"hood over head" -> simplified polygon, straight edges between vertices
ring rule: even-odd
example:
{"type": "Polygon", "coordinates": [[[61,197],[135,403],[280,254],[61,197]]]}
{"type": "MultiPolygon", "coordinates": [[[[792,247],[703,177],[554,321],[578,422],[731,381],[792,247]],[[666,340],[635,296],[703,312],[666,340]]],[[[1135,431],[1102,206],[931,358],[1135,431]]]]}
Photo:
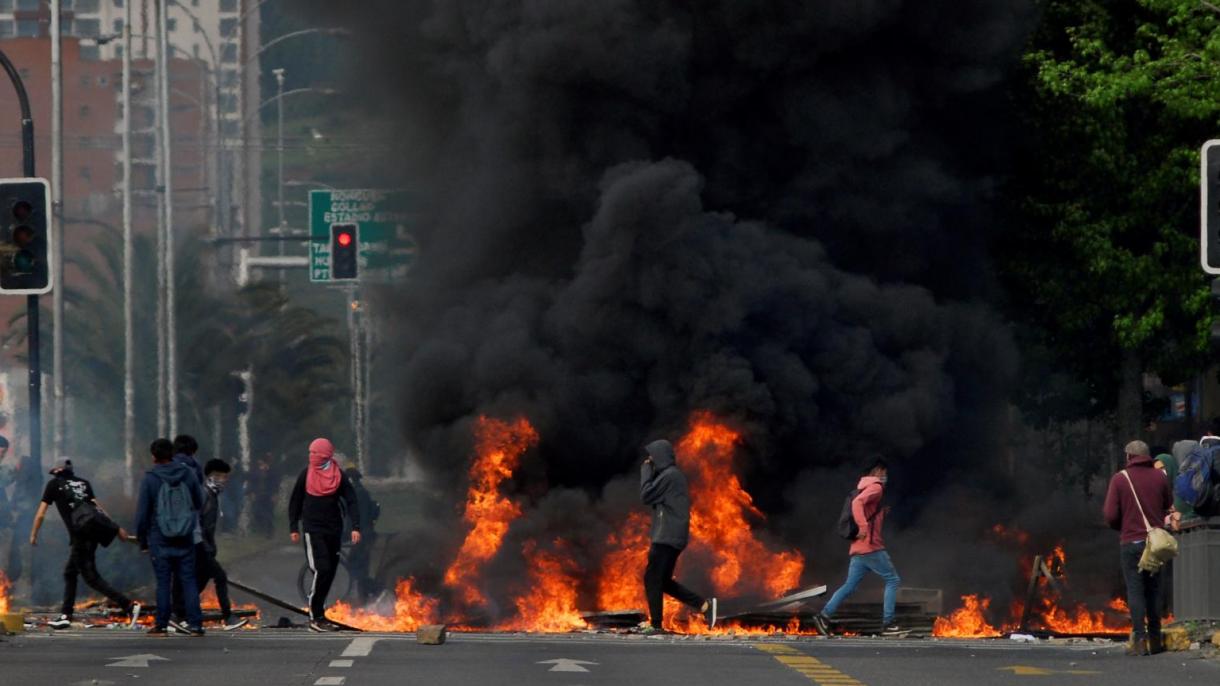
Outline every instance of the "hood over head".
{"type": "Polygon", "coordinates": [[[189,467],[179,462],[168,462],[155,465],[149,472],[172,486],[177,484],[186,479],[188,475],[192,473],[189,467]]]}
{"type": "Polygon", "coordinates": [[[674,450],[672,444],[667,440],[661,439],[652,442],[645,446],[646,451],[652,459],[654,464],[658,470],[672,466],[676,464],[676,459],[674,450]]]}

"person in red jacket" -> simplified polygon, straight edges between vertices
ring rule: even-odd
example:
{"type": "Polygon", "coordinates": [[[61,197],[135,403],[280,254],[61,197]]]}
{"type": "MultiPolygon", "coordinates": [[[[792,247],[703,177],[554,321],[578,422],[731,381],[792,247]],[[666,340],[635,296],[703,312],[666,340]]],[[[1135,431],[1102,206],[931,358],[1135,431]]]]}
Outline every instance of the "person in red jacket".
{"type": "Polygon", "coordinates": [[[829,636],[832,619],[839,606],[852,594],[867,572],[874,572],[886,582],[883,602],[882,635],[899,637],[903,632],[894,619],[897,593],[901,580],[886,550],[882,536],[883,522],[888,509],[881,504],[888,475],[888,465],[883,458],[877,457],[866,463],[857,486],[857,493],[852,502],[851,511],[860,533],[850,546],[850,563],[846,581],[833,595],[820,614],[814,615],[814,621],[820,633],[829,636]]]}
{"type": "Polygon", "coordinates": [[[1172,491],[1165,473],[1155,467],[1147,443],[1136,440],[1126,445],[1126,468],[1115,474],[1110,481],[1103,507],[1103,514],[1109,526],[1120,532],[1120,563],[1125,581],[1133,629],[1128,655],[1147,655],[1164,652],[1158,599],[1161,582],[1161,574],[1140,571],[1138,565],[1144,550],[1148,526],[1163,526],[1173,503],[1172,491]]]}

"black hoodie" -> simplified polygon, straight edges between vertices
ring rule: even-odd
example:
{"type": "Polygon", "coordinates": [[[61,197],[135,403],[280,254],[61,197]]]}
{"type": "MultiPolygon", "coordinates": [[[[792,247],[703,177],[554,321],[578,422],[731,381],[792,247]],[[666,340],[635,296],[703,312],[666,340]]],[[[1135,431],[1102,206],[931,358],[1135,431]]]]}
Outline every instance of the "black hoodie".
{"type": "Polygon", "coordinates": [[[645,449],[652,459],[641,466],[641,498],[645,504],[653,508],[653,519],[651,531],[651,541],[656,544],[663,544],[683,550],[689,542],[690,500],[687,479],[677,467],[673,446],[667,440],[657,440],[647,445],[645,449]]]}

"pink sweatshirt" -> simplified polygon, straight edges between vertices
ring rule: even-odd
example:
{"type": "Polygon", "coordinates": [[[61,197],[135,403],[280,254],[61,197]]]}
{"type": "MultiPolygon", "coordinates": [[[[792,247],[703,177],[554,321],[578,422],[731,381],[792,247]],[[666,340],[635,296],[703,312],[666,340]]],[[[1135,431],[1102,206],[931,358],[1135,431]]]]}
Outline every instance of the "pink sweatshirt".
{"type": "Polygon", "coordinates": [[[862,555],[877,552],[885,548],[882,536],[882,529],[885,512],[881,510],[881,500],[884,488],[878,477],[863,476],[858,483],[857,488],[860,492],[852,503],[852,512],[860,532],[860,538],[852,542],[849,555],[862,555]]]}

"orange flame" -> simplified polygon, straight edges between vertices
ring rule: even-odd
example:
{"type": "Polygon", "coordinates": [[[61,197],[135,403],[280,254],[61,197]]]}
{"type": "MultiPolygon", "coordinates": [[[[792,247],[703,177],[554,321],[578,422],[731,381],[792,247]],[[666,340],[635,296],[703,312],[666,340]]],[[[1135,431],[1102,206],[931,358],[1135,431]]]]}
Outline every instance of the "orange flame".
{"type": "Polygon", "coordinates": [[[963,638],[979,638],[1000,636],[1002,632],[987,622],[985,614],[989,608],[991,602],[989,598],[972,594],[960,597],[964,605],[946,617],[939,617],[935,620],[933,628],[933,636],[940,637],[963,638]]]}
{"type": "Polygon", "coordinates": [[[444,583],[458,592],[460,600],[468,605],[485,605],[486,599],[477,583],[480,567],[497,553],[512,521],[521,516],[521,509],[516,503],[499,493],[500,485],[512,476],[524,452],[537,443],[539,435],[526,419],[520,418],[511,422],[480,416],[475,427],[476,455],[470,470],[470,484],[463,518],[471,527],[456,558],[445,572],[444,583]]]}
{"type": "MultiPolygon", "coordinates": [[[[690,429],[675,447],[678,463],[688,477],[692,503],[691,516],[691,555],[714,560],[710,572],[712,591],[718,595],[755,593],[775,597],[798,586],[804,566],[803,556],[797,551],[774,552],[757,539],[749,521],[765,519],[735,473],[732,463],[741,434],[707,412],[697,412],[692,416],[690,429]]],[[[649,545],[648,514],[637,511],[631,514],[622,527],[608,538],[597,589],[598,606],[605,609],[646,608],[642,580],[649,545]]],[[[677,604],[667,598],[664,612],[666,628],[677,631],[707,633],[703,620],[679,619],[677,604]]],[[[717,628],[718,632],[770,634],[795,629],[791,625],[744,630],[738,628],[717,628]]]]}
{"type": "Polygon", "coordinates": [[[0,572],[0,614],[7,614],[10,610],[10,601],[9,592],[11,588],[11,584],[2,570],[0,572]]]}
{"type": "Polygon", "coordinates": [[[387,616],[361,609],[355,609],[346,603],[340,601],[327,611],[327,616],[336,621],[368,631],[391,632],[412,632],[424,625],[438,623],[439,613],[439,602],[414,590],[415,579],[411,578],[398,580],[395,591],[396,598],[393,616],[387,616]]]}
{"type": "Polygon", "coordinates": [[[577,584],[578,572],[566,550],[566,543],[561,538],[554,541],[555,552],[540,550],[533,541],[525,542],[523,553],[530,565],[528,590],[514,601],[517,611],[515,618],[497,627],[497,629],[549,633],[567,632],[586,628],[587,624],[577,608],[577,584]]]}

